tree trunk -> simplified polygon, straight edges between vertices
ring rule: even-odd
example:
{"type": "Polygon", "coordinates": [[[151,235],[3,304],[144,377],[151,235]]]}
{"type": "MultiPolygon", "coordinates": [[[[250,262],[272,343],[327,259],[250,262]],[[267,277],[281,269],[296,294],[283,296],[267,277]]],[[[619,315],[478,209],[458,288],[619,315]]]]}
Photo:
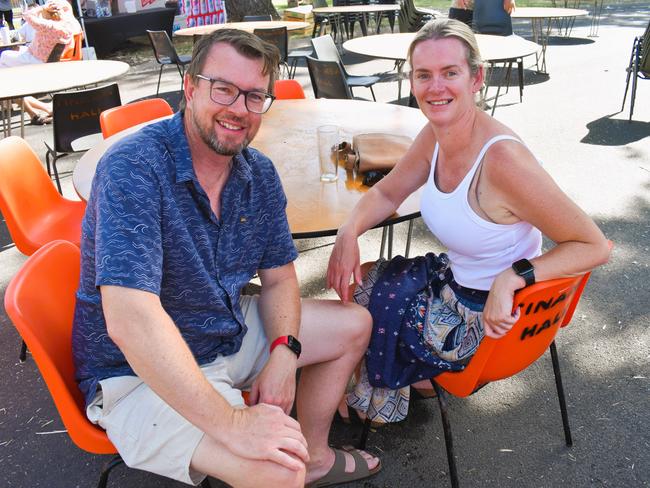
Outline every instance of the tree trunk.
{"type": "Polygon", "coordinates": [[[278,13],[273,5],[271,0],[225,0],[226,9],[228,22],[237,22],[242,21],[244,15],[256,15],[271,14],[274,20],[279,20],[280,18],[278,13]]]}

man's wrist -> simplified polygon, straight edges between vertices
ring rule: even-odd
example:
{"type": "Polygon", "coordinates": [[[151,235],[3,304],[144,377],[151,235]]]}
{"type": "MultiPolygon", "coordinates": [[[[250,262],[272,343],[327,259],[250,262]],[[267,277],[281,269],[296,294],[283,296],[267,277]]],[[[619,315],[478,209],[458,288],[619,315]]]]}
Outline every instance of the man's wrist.
{"type": "Polygon", "coordinates": [[[271,343],[270,348],[270,353],[272,353],[279,347],[288,350],[295,355],[296,359],[299,358],[302,351],[302,347],[298,339],[291,335],[285,335],[277,338],[271,343]]]}

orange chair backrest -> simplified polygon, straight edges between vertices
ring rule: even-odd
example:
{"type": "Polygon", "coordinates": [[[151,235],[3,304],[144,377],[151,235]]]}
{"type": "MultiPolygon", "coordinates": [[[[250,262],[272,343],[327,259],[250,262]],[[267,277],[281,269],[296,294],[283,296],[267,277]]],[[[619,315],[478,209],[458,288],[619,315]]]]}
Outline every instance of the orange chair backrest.
{"type": "Polygon", "coordinates": [[[301,85],[294,79],[290,79],[284,80],[276,80],[274,83],[274,92],[276,99],[282,100],[283,99],[305,99],[306,97],[301,85]]]}
{"type": "Polygon", "coordinates": [[[64,199],[58,192],[44,169],[38,157],[28,144],[16,135],[0,140],[0,210],[4,217],[11,236],[19,251],[29,256],[42,245],[43,236],[42,221],[44,215],[51,213],[51,209],[61,204],[64,199]]]}
{"type": "Polygon", "coordinates": [[[74,244],[61,240],[48,243],[31,256],[11,281],[6,291],[4,302],[7,313],[31,352],[49,390],[68,433],[76,445],[82,449],[97,454],[109,454],[117,452],[103,430],[89,422],[85,415],[84,398],[77,386],[72,354],[71,337],[76,290],[78,286],[80,270],[80,250],[74,244]]]}
{"type": "Polygon", "coordinates": [[[76,61],[82,59],[83,33],[79,33],[74,35],[74,43],[70,46],[65,49],[61,56],[60,61],[76,61]]]}
{"type": "Polygon", "coordinates": [[[173,115],[173,111],[169,104],[162,98],[154,98],[131,103],[108,109],[104,111],[100,114],[100,124],[103,136],[105,139],[116,133],[136,125],[165,116],[173,115]]]}
{"type": "Polygon", "coordinates": [[[491,382],[509,377],[523,370],[535,361],[548,349],[560,327],[567,325],[570,321],[578,301],[589,277],[589,273],[581,276],[544,281],[525,288],[515,294],[514,305],[520,308],[521,314],[520,318],[509,333],[497,340],[487,337],[483,339],[476,353],[463,371],[456,373],[444,373],[434,378],[436,382],[446,390],[456,396],[468,396],[481,386],[491,382]]]}

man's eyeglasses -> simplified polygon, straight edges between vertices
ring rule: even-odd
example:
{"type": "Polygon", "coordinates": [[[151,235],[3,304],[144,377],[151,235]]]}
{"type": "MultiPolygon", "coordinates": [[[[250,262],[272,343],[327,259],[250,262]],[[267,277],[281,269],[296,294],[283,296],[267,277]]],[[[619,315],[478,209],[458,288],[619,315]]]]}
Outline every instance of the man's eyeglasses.
{"type": "Polygon", "coordinates": [[[210,97],[212,101],[218,104],[228,106],[233,105],[240,95],[244,95],[245,105],[248,111],[259,114],[262,114],[268,111],[275,97],[268,93],[262,91],[252,90],[251,91],[243,90],[231,83],[220,79],[214,79],[198,74],[196,77],[210,82],[210,97]]]}

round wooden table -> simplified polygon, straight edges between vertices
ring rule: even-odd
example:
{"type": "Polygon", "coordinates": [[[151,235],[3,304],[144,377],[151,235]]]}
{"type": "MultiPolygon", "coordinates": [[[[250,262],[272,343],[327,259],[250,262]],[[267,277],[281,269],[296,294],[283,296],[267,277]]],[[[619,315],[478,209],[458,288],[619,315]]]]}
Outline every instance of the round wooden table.
{"type": "Polygon", "coordinates": [[[213,24],[180,29],[174,32],[174,36],[187,36],[191,37],[195,35],[205,35],[217,30],[227,28],[242,30],[252,33],[256,29],[269,29],[273,28],[286,27],[288,31],[299,30],[309,27],[310,23],[299,21],[255,21],[251,22],[235,22],[220,24],[213,24]]]}
{"type": "MultiPolygon", "coordinates": [[[[75,88],[98,83],[124,75],[129,69],[129,64],[120,61],[98,60],[90,61],[74,61],[25,65],[0,69],[0,100],[9,101],[13,99],[21,99],[26,96],[33,96],[75,88]]],[[[10,120],[5,118],[6,131],[10,136],[11,132],[10,120]]],[[[24,137],[24,128],[23,115],[21,109],[21,137],[24,137]]]]}
{"type": "MultiPolygon", "coordinates": [[[[345,42],[342,47],[347,51],[375,58],[395,60],[398,71],[398,99],[401,99],[401,88],[403,67],[407,57],[408,49],[416,33],[401,33],[397,34],[384,34],[353,39],[345,42]]],[[[535,43],[514,35],[510,36],[500,36],[476,34],[476,37],[483,62],[493,63],[514,60],[537,53],[541,47],[535,43]]]]}
{"type": "MultiPolygon", "coordinates": [[[[362,182],[362,177],[340,167],[337,182],[325,183],[320,181],[317,147],[316,128],[321,125],[330,124],[338,125],[343,133],[351,137],[357,133],[382,132],[403,135],[415,138],[427,121],[419,110],[397,105],[352,100],[306,99],[302,100],[277,100],[263,119],[262,125],[251,146],[260,150],[271,158],[280,176],[288,199],[287,212],[290,228],[294,238],[303,238],[335,235],[338,229],[348,218],[353,208],[368,189],[362,182]]],[[[80,197],[87,201],[97,163],[108,147],[126,135],[137,130],[140,126],[119,133],[103,141],[82,156],[73,172],[73,184],[80,197]]],[[[387,225],[414,218],[419,215],[420,194],[416,192],[405,200],[391,219],[381,225],[387,225]]]]}
{"type": "MultiPolygon", "coordinates": [[[[538,59],[538,71],[541,73],[546,73],[546,60],[545,56],[551,29],[555,19],[564,19],[570,21],[572,26],[577,17],[585,16],[589,14],[588,10],[567,8],[545,7],[518,7],[511,13],[511,18],[516,19],[531,19],[533,37],[534,41],[541,45],[541,67],[538,59]]],[[[569,29],[566,30],[568,35],[569,29]]]]}

